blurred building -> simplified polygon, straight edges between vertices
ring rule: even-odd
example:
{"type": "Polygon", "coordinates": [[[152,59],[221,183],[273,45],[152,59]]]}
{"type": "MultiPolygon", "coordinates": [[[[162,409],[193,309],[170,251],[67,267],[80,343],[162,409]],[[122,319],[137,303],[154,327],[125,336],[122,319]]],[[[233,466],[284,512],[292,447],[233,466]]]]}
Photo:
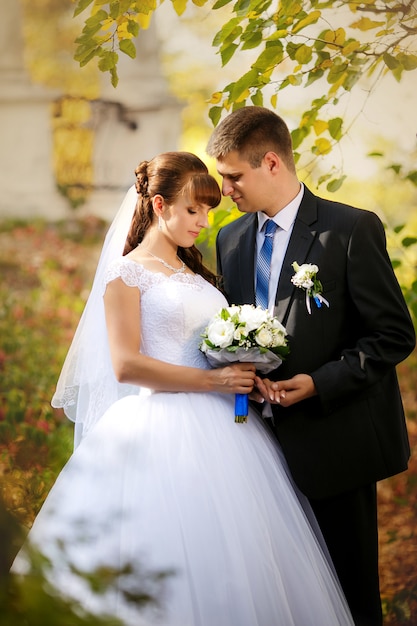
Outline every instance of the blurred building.
{"type": "MultiPolygon", "coordinates": [[[[101,97],[91,103],[92,111],[91,123],[94,133],[92,190],[81,213],[93,213],[109,218],[113,216],[126,190],[134,181],[134,170],[139,161],[150,158],[159,152],[177,149],[181,132],[181,104],[170,95],[166,81],[162,74],[158,55],[159,43],[152,27],[146,31],[142,31],[136,42],[137,58],[132,59],[121,53],[118,66],[119,83],[116,89],[111,86],[108,74],[103,75],[101,97]]],[[[5,3],[0,22],[0,218],[9,217],[19,218],[38,217],[60,219],[73,214],[69,201],[59,193],[53,172],[53,149],[51,115],[53,103],[66,94],[60,94],[32,83],[24,65],[24,48],[20,4],[16,1],[5,3]]]]}

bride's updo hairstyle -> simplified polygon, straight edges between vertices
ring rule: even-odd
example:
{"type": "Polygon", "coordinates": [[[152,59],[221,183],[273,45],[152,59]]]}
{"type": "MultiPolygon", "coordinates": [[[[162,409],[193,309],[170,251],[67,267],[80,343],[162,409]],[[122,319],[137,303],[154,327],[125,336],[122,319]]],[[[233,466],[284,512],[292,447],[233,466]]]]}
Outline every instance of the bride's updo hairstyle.
{"type": "MultiPolygon", "coordinates": [[[[166,204],[172,205],[181,197],[186,197],[190,203],[207,205],[213,208],[221,202],[221,193],[218,183],[208,172],[206,165],[196,155],[186,152],[166,152],[155,157],[150,161],[142,161],[135,170],[138,199],[123,253],[125,255],[135,248],[143,239],[145,234],[156,218],[152,205],[153,196],[159,195],[163,197],[166,204]]],[[[178,247],[178,255],[192,271],[201,275],[212,284],[216,284],[216,276],[202,264],[202,253],[194,245],[189,248],[178,247]]]]}

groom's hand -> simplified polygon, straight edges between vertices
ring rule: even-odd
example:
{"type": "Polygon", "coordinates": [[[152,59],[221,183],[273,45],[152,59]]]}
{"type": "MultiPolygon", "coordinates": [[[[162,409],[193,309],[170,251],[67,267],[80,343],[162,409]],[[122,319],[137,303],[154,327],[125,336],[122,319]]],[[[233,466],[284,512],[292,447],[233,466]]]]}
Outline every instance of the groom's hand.
{"type": "Polygon", "coordinates": [[[263,379],[256,377],[255,382],[257,389],[264,399],[272,404],[279,404],[285,408],[317,394],[312,377],[306,374],[299,374],[290,379],[279,381],[271,381],[267,378],[263,379]]]}

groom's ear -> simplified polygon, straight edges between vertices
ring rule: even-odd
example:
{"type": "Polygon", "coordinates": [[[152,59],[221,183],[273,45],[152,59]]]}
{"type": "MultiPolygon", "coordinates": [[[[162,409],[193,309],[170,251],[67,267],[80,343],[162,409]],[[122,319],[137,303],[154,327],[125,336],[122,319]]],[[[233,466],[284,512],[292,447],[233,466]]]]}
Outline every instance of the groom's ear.
{"type": "Polygon", "coordinates": [[[269,151],[264,154],[263,160],[268,170],[273,174],[278,172],[281,166],[281,160],[279,156],[274,152],[273,151],[269,151]]]}

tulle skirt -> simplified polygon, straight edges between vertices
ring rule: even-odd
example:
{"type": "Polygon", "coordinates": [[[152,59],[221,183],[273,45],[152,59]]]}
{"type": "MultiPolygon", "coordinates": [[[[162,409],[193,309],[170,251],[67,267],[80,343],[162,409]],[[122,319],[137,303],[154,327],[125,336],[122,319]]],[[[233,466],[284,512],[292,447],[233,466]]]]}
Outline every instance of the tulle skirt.
{"type": "MultiPolygon", "coordinates": [[[[28,536],[28,542],[47,556],[51,564],[49,578],[55,588],[95,612],[119,616],[127,625],[196,626],[343,626],[353,624],[344,598],[307,502],[294,486],[280,450],[260,418],[252,412],[247,424],[235,424],[234,419],[234,400],[232,396],[192,393],[143,393],[124,398],[113,405],[75,451],[55,483],[28,536]],[[106,591],[96,594],[87,580],[103,572],[118,574],[106,591]]],[[[28,567],[25,546],[15,560],[14,571],[24,573],[28,567]]]]}

